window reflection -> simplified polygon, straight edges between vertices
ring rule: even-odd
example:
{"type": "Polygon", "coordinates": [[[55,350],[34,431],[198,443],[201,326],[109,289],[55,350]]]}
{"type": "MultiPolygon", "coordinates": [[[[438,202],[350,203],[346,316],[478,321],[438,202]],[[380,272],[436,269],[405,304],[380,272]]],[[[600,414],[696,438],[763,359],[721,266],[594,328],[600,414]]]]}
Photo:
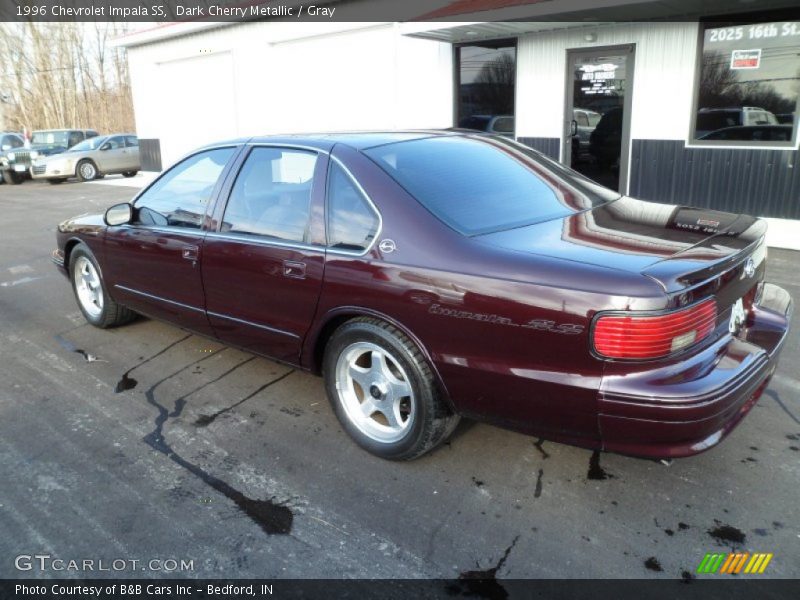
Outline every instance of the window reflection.
{"type": "Polygon", "coordinates": [[[478,130],[513,137],[514,133],[516,53],[516,46],[513,40],[496,40],[456,47],[458,87],[459,92],[456,123],[458,127],[478,130]]]}
{"type": "Polygon", "coordinates": [[[702,141],[725,140],[744,142],[790,142],[794,139],[800,82],[800,22],[773,22],[769,23],[735,25],[726,27],[710,26],[704,33],[694,138],[702,141]]]}

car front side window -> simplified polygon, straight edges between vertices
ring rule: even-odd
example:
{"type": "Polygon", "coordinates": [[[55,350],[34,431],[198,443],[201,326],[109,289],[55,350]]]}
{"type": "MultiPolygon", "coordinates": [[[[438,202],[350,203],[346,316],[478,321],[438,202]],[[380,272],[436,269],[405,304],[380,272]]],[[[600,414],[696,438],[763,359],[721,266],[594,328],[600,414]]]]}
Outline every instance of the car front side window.
{"type": "Polygon", "coordinates": [[[167,226],[191,229],[201,229],[214,187],[235,149],[229,147],[209,150],[193,155],[177,165],[159,179],[135,201],[136,217],[135,224],[147,226],[167,226]]]}
{"type": "Polygon", "coordinates": [[[310,216],[311,193],[317,157],[315,152],[275,147],[256,147],[251,151],[238,176],[231,192],[221,227],[222,232],[266,237],[288,242],[305,242],[310,216]]]}
{"type": "Polygon", "coordinates": [[[116,136],[108,139],[107,144],[109,150],[121,149],[125,147],[124,139],[120,136],[116,136]]]}

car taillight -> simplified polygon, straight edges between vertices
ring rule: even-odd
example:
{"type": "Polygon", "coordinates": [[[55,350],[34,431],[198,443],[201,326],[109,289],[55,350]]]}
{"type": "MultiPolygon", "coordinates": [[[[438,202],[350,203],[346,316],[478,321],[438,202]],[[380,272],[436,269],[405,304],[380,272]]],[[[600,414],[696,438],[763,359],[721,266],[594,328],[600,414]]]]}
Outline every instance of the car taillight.
{"type": "Polygon", "coordinates": [[[633,313],[625,315],[616,314],[599,317],[595,323],[593,334],[594,349],[600,355],[608,358],[631,359],[651,359],[666,356],[692,345],[707,337],[715,328],[717,316],[717,307],[715,299],[709,299],[690,307],[654,316],[637,316],[633,313]]]}

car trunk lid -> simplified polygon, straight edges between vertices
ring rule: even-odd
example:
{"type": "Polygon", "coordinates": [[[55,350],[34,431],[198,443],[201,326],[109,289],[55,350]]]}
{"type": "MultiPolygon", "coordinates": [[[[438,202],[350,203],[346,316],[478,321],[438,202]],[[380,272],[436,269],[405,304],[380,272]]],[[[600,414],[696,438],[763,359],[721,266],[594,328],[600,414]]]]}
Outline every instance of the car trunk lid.
{"type": "Polygon", "coordinates": [[[717,299],[720,316],[739,298],[745,296],[763,276],[766,253],[764,242],[766,223],[757,218],[718,211],[655,203],[623,197],[596,207],[515,229],[478,236],[481,241],[510,250],[549,256],[642,274],[657,282],[668,295],[681,294],[691,287],[696,300],[702,295],[714,295],[717,299]]]}

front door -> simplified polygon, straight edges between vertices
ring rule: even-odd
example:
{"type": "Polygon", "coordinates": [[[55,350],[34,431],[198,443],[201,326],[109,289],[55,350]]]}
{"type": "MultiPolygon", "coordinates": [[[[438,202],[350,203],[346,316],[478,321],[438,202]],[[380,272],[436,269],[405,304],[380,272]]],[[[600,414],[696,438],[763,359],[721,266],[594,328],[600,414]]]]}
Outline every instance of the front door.
{"type": "Polygon", "coordinates": [[[630,111],[634,56],[634,46],[628,45],[598,49],[569,50],[567,54],[567,83],[562,154],[563,162],[606,187],[625,193],[627,185],[630,111]]]}
{"type": "Polygon", "coordinates": [[[200,152],[180,162],[143,192],[134,202],[135,219],[132,224],[108,228],[105,245],[106,280],[112,287],[111,294],[121,303],[136,311],[209,335],[213,334],[206,316],[200,265],[206,216],[226,165],[237,150],[233,146],[200,152]]]}
{"type": "Polygon", "coordinates": [[[250,351],[292,363],[299,361],[302,341],[313,319],[321,289],[325,260],[324,237],[315,232],[324,231],[322,213],[327,156],[306,149],[270,146],[255,146],[250,152],[236,178],[219,224],[207,235],[203,250],[202,272],[209,320],[216,334],[222,340],[250,351]]]}
{"type": "Polygon", "coordinates": [[[99,152],[96,154],[97,158],[96,160],[98,168],[101,173],[116,172],[124,169],[126,161],[126,151],[124,136],[114,136],[109,138],[101,147],[99,152]]]}

